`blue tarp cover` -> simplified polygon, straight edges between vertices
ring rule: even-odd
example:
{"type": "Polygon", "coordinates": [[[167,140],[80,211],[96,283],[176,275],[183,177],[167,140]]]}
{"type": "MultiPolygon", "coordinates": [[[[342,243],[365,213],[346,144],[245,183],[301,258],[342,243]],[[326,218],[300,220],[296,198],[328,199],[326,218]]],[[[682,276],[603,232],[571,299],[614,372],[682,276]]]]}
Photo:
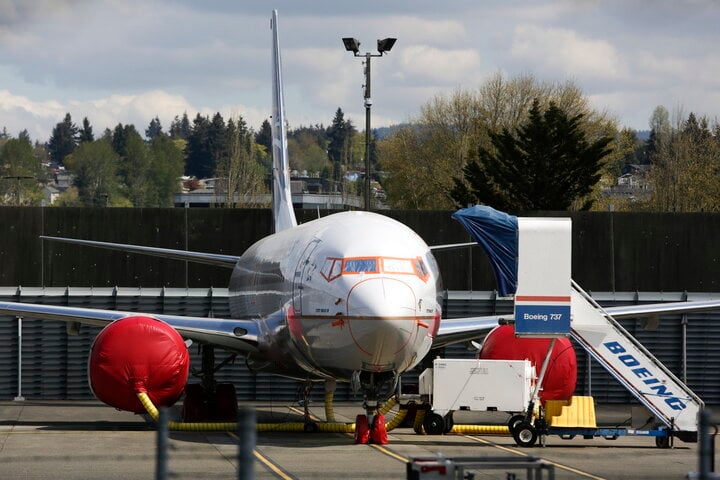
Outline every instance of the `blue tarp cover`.
{"type": "Polygon", "coordinates": [[[487,206],[474,206],[456,211],[452,217],[463,225],[477,243],[481,245],[490,258],[498,287],[498,291],[501,296],[506,296],[514,294],[517,288],[518,254],[518,218],[487,206]]]}

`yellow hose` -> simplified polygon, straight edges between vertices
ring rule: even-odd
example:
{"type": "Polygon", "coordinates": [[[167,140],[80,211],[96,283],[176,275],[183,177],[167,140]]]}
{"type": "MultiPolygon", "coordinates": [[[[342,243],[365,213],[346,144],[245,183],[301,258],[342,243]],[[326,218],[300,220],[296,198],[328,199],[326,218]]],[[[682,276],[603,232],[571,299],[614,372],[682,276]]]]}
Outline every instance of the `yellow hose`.
{"type": "Polygon", "coordinates": [[[426,411],[424,408],[418,407],[416,411],[415,421],[413,427],[414,431],[418,434],[425,434],[423,424],[426,411]]]}
{"type": "MultiPolygon", "coordinates": [[[[233,431],[237,430],[238,426],[236,422],[199,422],[195,423],[170,421],[167,429],[175,431],[233,431]]],[[[271,431],[286,432],[305,432],[305,424],[296,422],[294,423],[282,423],[278,424],[258,423],[256,428],[258,432],[267,432],[271,431]]],[[[354,433],[355,429],[355,423],[326,422],[326,423],[317,423],[318,431],[326,433],[354,433]]],[[[145,392],[137,392],[136,395],[143,406],[152,419],[157,422],[159,418],[159,411],[145,392]]],[[[406,410],[401,410],[395,416],[392,421],[386,424],[387,431],[391,430],[401,423],[406,413],[406,410]]]]}
{"type": "Polygon", "coordinates": [[[462,425],[454,425],[450,432],[450,433],[467,434],[502,434],[507,435],[510,433],[507,425],[477,425],[466,424],[462,425]]]}
{"type": "Polygon", "coordinates": [[[334,408],[333,405],[334,391],[326,391],[324,399],[325,407],[325,411],[326,421],[331,423],[335,422],[334,408]]]}
{"type": "Polygon", "coordinates": [[[394,416],[392,420],[386,423],[386,431],[391,431],[396,428],[402,423],[405,418],[407,414],[407,409],[400,409],[394,416]]]}
{"type": "MultiPolygon", "coordinates": [[[[176,431],[233,431],[237,430],[238,426],[237,422],[201,422],[195,423],[170,421],[168,424],[168,429],[176,431]]],[[[145,392],[137,392],[136,394],[141,403],[153,420],[157,422],[159,418],[159,412],[145,392]]]]}
{"type": "MultiPolygon", "coordinates": [[[[169,421],[168,430],[179,431],[237,431],[237,422],[183,422],[169,421]]],[[[451,433],[468,434],[509,434],[509,427],[502,425],[456,425],[452,428],[451,433]]],[[[305,432],[306,425],[302,422],[273,424],[267,423],[257,423],[257,432],[305,432]]],[[[326,422],[317,424],[318,431],[326,433],[355,433],[355,423],[326,422]]],[[[138,392],[136,395],[152,419],[157,422],[159,418],[159,412],[145,392],[138,392]]],[[[407,415],[407,409],[400,409],[394,416],[392,420],[386,423],[386,431],[391,431],[399,426],[407,415]]],[[[425,416],[425,409],[418,408],[413,427],[416,433],[423,434],[422,424],[425,416]]],[[[389,412],[391,408],[397,404],[397,400],[393,398],[378,410],[383,415],[389,412]]]]}
{"type": "Polygon", "coordinates": [[[385,402],[385,404],[378,409],[378,414],[385,415],[397,404],[397,400],[395,396],[393,396],[385,402]]]}

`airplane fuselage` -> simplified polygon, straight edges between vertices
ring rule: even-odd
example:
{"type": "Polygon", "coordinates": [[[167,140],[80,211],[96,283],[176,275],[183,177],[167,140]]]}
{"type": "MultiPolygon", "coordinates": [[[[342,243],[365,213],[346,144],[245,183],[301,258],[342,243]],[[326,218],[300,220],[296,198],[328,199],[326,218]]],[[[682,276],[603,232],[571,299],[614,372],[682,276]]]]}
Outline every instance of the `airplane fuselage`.
{"type": "Polygon", "coordinates": [[[403,224],[382,215],[366,212],[344,212],[325,217],[269,236],[257,242],[244,253],[233,271],[229,287],[231,314],[237,318],[256,318],[259,326],[259,354],[248,357],[248,364],[252,367],[300,378],[333,378],[348,381],[355,372],[401,373],[415,366],[429,350],[440,322],[440,277],[436,263],[427,245],[417,234],[403,224]]]}

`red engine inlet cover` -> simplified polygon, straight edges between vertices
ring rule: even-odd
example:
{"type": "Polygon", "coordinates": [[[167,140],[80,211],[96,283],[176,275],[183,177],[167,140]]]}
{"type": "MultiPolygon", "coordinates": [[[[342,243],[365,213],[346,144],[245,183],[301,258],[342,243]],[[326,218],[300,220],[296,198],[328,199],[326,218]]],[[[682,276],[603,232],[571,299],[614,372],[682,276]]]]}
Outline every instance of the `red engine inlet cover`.
{"type": "MultiPolygon", "coordinates": [[[[487,336],[483,343],[479,358],[488,359],[517,360],[529,359],[535,367],[538,376],[548,350],[551,339],[535,338],[516,338],[514,326],[508,325],[501,325],[492,330],[487,336]]],[[[544,380],[540,396],[541,401],[552,400],[568,400],[573,394],[576,386],[577,374],[577,359],[573,346],[568,338],[558,338],[555,344],[544,380]]]]}
{"type": "Polygon", "coordinates": [[[88,366],[88,372],[90,387],[97,398],[109,405],[122,410],[143,414],[145,410],[135,394],[144,390],[156,406],[169,406],[175,403],[181,395],[186,384],[189,370],[189,356],[186,345],[177,331],[164,322],[144,316],[132,316],[111,323],[100,332],[92,345],[88,366]]]}

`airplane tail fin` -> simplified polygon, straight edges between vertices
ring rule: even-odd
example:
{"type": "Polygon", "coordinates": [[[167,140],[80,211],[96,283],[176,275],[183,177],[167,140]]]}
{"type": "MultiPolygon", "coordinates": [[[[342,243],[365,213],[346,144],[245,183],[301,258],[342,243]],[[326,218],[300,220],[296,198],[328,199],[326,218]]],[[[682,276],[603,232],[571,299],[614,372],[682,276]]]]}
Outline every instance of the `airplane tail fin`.
{"type": "Polygon", "coordinates": [[[273,206],[274,228],[276,232],[295,227],[297,223],[293,209],[290,186],[289,165],[287,146],[287,130],[282,81],[281,63],[277,19],[277,10],[272,11],[271,26],[273,41],[273,64],[272,85],[273,91],[272,124],[273,187],[273,206]]]}

